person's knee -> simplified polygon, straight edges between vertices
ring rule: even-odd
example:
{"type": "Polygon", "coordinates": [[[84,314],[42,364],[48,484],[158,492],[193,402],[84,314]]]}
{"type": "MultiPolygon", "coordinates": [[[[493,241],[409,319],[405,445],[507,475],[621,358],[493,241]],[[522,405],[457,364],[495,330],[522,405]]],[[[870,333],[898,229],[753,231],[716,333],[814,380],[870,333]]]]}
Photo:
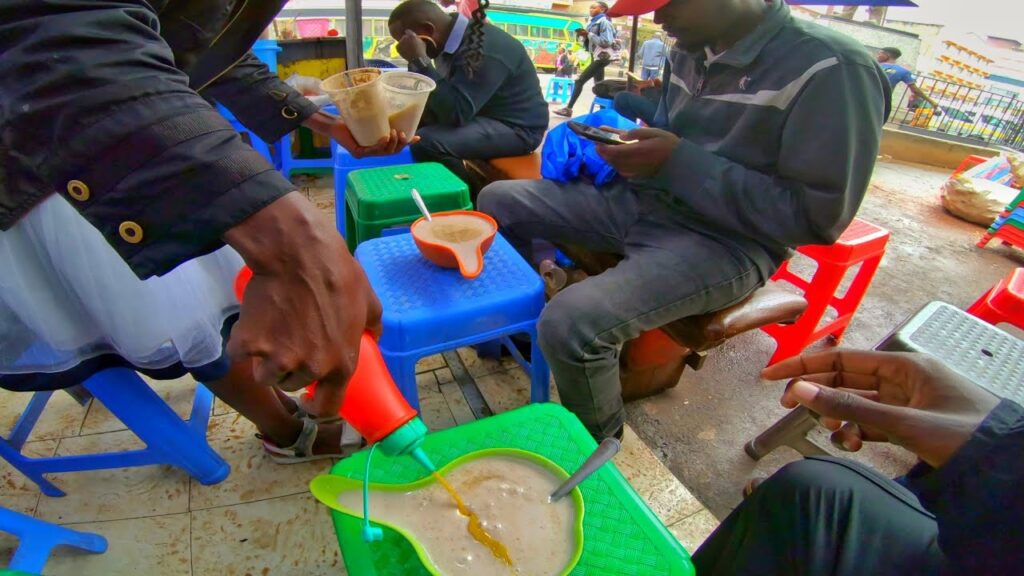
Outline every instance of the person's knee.
{"type": "Polygon", "coordinates": [[[482,212],[491,216],[504,228],[515,224],[523,213],[528,210],[527,199],[529,195],[523,187],[531,181],[518,181],[509,180],[494,182],[484,187],[479,194],[477,200],[477,209],[482,212]]]}
{"type": "Polygon", "coordinates": [[[582,286],[574,286],[572,290],[560,294],[546,305],[538,321],[538,344],[546,358],[567,360],[575,362],[582,362],[590,349],[595,345],[596,336],[588,331],[587,324],[580,320],[596,312],[586,302],[586,298],[579,298],[582,286]]]}
{"type": "Polygon", "coordinates": [[[433,161],[446,157],[448,153],[446,148],[438,137],[428,131],[421,130],[418,133],[421,139],[417,142],[409,145],[411,154],[416,162],[433,161]]]}
{"type": "Polygon", "coordinates": [[[763,497],[791,500],[796,495],[811,493],[822,495],[847,493],[854,484],[863,480],[860,476],[845,465],[828,460],[814,459],[803,459],[791,463],[781,468],[757,488],[759,495],[763,497]]]}

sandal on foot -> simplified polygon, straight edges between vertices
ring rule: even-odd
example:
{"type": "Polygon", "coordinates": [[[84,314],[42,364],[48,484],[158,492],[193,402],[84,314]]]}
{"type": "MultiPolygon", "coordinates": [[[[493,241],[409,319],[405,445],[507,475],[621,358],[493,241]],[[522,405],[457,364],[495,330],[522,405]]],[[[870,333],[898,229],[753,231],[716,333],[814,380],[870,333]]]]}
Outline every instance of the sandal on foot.
{"type": "Polygon", "coordinates": [[[568,108],[564,108],[553,111],[555,112],[552,112],[556,115],[568,118],[572,117],[573,113],[572,109],[568,108]]]}
{"type": "Polygon", "coordinates": [[[337,453],[313,454],[312,449],[316,439],[319,427],[316,421],[307,416],[302,418],[303,428],[295,442],[291,446],[280,447],[258,433],[257,437],[263,442],[264,449],[273,461],[279,464],[293,464],[324,459],[343,458],[359,450],[364,445],[363,440],[356,430],[346,423],[343,424],[340,446],[337,453]]]}
{"type": "Polygon", "coordinates": [[[342,421],[342,418],[337,414],[320,417],[313,416],[311,411],[310,404],[311,399],[308,393],[305,392],[294,398],[297,406],[296,416],[300,418],[310,418],[319,424],[330,424],[342,421]]]}

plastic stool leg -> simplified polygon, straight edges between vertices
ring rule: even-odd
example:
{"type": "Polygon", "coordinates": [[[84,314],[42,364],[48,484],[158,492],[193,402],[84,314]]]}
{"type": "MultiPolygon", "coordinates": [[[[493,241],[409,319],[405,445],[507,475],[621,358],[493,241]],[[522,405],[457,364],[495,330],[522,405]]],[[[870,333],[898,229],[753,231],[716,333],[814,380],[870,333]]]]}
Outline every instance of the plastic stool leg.
{"type": "Polygon", "coordinates": [[[0,456],[26,477],[37,484],[41,492],[47,496],[54,497],[60,497],[65,496],[65,492],[43,477],[42,473],[38,471],[36,467],[16,449],[11,446],[3,437],[0,437],[0,456]]]}
{"type": "Polygon", "coordinates": [[[404,355],[390,354],[382,350],[385,362],[392,377],[401,392],[410,405],[419,412],[418,391],[416,381],[416,365],[418,358],[411,355],[404,355]]]}
{"type": "Polygon", "coordinates": [[[745,445],[744,449],[748,456],[755,460],[759,460],[781,446],[788,445],[797,448],[803,455],[828,455],[825,451],[806,440],[806,434],[817,425],[810,412],[806,407],[801,406],[792,410],[786,415],[745,445]],[[810,444],[809,448],[805,443],[810,444]]]}
{"type": "Polygon", "coordinates": [[[809,305],[804,313],[794,324],[786,326],[772,326],[768,332],[777,342],[777,347],[768,364],[770,366],[782,360],[799,354],[811,343],[809,339],[816,330],[827,310],[842,280],[846,268],[827,264],[821,262],[810,283],[810,288],[804,295],[809,305]]]}
{"type": "Polygon", "coordinates": [[[988,303],[994,288],[987,292],[966,310],[966,312],[994,326],[1005,320],[999,312],[988,303]]]}
{"type": "Polygon", "coordinates": [[[68,545],[93,553],[104,553],[107,549],[107,540],[100,535],[76,531],[46,522],[5,509],[0,508],[0,530],[7,531],[19,537],[19,546],[15,552],[8,567],[9,569],[33,573],[41,573],[53,548],[58,545],[68,545]]]}
{"type": "MultiPolygon", "coordinates": [[[[856,311],[863,299],[881,262],[882,254],[864,261],[860,266],[844,297],[833,302],[834,307],[840,316],[853,315],[856,311]]],[[[831,334],[836,344],[840,343],[850,323],[846,322],[837,330],[831,334]]]]}
{"type": "Polygon", "coordinates": [[[531,340],[531,361],[530,365],[531,387],[531,402],[536,403],[548,402],[550,399],[550,369],[538,344],[538,338],[535,326],[529,333],[531,340]]]}
{"type": "MultiPolygon", "coordinates": [[[[134,371],[122,367],[99,372],[84,382],[85,387],[150,448],[164,454],[167,462],[181,467],[203,484],[213,484],[224,480],[230,472],[230,466],[206,443],[205,434],[200,438],[191,429],[134,371]]],[[[196,392],[210,394],[203,386],[196,392]]]]}

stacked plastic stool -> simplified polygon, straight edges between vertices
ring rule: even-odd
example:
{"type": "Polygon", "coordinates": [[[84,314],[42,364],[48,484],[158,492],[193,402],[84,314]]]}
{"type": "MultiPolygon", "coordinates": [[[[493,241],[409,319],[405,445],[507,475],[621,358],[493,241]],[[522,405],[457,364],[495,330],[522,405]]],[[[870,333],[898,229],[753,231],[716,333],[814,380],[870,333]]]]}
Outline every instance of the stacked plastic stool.
{"type": "Polygon", "coordinates": [[[769,361],[769,365],[799,354],[809,345],[829,335],[839,343],[866,292],[882,259],[890,235],[888,231],[861,219],[855,219],[833,245],[813,245],[800,247],[796,251],[817,262],[817,267],[809,281],[790,271],[789,262],[785,262],[771,280],[787,282],[802,290],[808,305],[806,311],[795,323],[789,325],[773,324],[760,328],[778,342],[776,351],[769,361]],[[844,294],[839,296],[838,291],[848,270],[860,264],[859,268],[844,294]],[[837,313],[835,318],[821,325],[830,307],[837,313]]]}
{"type": "Polygon", "coordinates": [[[485,255],[483,272],[473,280],[466,280],[457,270],[438,267],[425,259],[416,246],[410,233],[367,240],[358,247],[356,255],[383,307],[383,330],[379,345],[392,376],[410,404],[418,408],[418,395],[415,376],[416,361],[427,356],[501,338],[531,377],[531,402],[547,402],[549,395],[549,369],[537,344],[536,323],[545,303],[542,279],[500,234],[496,236],[493,245],[485,255]],[[527,334],[532,340],[531,362],[527,364],[507,339],[514,334],[527,334]]]}
{"type": "MultiPolygon", "coordinates": [[[[15,535],[19,540],[19,546],[15,551],[7,568],[19,572],[37,574],[42,573],[51,551],[57,546],[61,545],[74,547],[92,553],[104,553],[107,549],[107,540],[100,535],[78,531],[33,518],[29,516],[0,507],[0,530],[15,535]]],[[[0,573],[6,573],[1,569],[0,573]]]]}
{"type": "Polygon", "coordinates": [[[997,217],[976,246],[983,248],[994,239],[998,239],[1007,245],[1011,245],[1024,250],[1024,191],[1021,191],[1004,209],[997,217]]]}
{"type": "Polygon", "coordinates": [[[432,212],[472,209],[468,185],[439,163],[418,163],[352,171],[348,174],[345,195],[345,237],[349,248],[352,253],[361,242],[381,236],[384,231],[390,228],[405,228],[421,216],[411,196],[411,190],[416,189],[422,197],[428,209],[432,212]]]}
{"type": "Polygon", "coordinates": [[[127,368],[108,368],[90,376],[80,384],[146,444],[145,448],[126,451],[97,454],[35,458],[22,455],[21,450],[54,391],[35,392],[22,414],[6,438],[0,436],[0,457],[36,484],[45,495],[53,497],[63,496],[64,492],[45,478],[43,474],[130,467],[157,464],[169,464],[183,469],[202,484],[214,484],[226,479],[231,468],[207,443],[206,432],[213,401],[213,394],[201,384],[197,384],[190,419],[184,422],[134,371],[127,368]]]}
{"type": "Polygon", "coordinates": [[[1008,323],[1024,330],[1024,268],[1016,268],[1000,281],[968,308],[967,312],[993,325],[1008,323]]]}
{"type": "MultiPolygon", "coordinates": [[[[329,142],[326,156],[316,157],[295,157],[293,150],[296,139],[311,138],[309,128],[301,127],[283,136],[276,146],[280,158],[279,171],[288,179],[294,172],[329,171],[333,169],[335,162],[336,149],[338,148],[333,141],[329,142]]],[[[338,114],[337,108],[332,104],[323,107],[322,111],[334,115],[338,114]]],[[[305,140],[306,144],[302,144],[301,148],[313,148],[309,144],[312,140],[305,140]]]]}
{"type": "Polygon", "coordinates": [[[574,88],[574,81],[572,78],[558,77],[553,77],[547,82],[545,98],[548,102],[555,103],[568,103],[574,88]]]}
{"type": "Polygon", "coordinates": [[[590,109],[590,113],[594,113],[595,111],[601,109],[605,109],[614,110],[614,103],[612,99],[607,98],[595,97],[590,109]]]}
{"type": "Polygon", "coordinates": [[[397,153],[389,156],[372,156],[359,159],[354,157],[349,151],[339,145],[335,144],[334,161],[334,183],[336,214],[336,226],[342,236],[346,236],[346,217],[348,213],[345,197],[345,192],[349,174],[356,170],[410,164],[414,162],[409,146],[397,153]]]}
{"type": "Polygon", "coordinates": [[[279,167],[279,161],[271,151],[271,147],[256,134],[243,125],[227,108],[217,103],[216,108],[240,135],[244,141],[260,154],[265,157],[272,166],[279,167]]]}

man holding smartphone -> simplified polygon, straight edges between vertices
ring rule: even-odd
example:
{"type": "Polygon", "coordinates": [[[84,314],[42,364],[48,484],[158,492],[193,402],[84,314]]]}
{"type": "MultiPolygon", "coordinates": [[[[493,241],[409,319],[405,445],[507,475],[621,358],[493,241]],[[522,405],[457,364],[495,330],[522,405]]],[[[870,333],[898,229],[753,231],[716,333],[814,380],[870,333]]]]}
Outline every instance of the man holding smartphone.
{"type": "Polygon", "coordinates": [[[677,319],[721,309],[740,301],[765,282],[797,245],[833,243],[853,219],[867,188],[877,152],[885,110],[887,80],[870,54],[851,38],[793,18],[784,2],[759,0],[620,0],[608,13],[613,16],[655,13],[655,21],[676,41],[668,60],[665,87],[653,128],[636,129],[623,135],[631,144],[598,146],[599,153],[623,176],[600,188],[586,182],[512,181],[495,183],[481,191],[479,208],[496,217],[504,234],[529,258],[532,239],[541,238],[625,256],[617,266],[557,293],[539,320],[539,342],[554,375],[563,404],[573,411],[597,438],[620,435],[624,421],[618,357],[622,343],[677,319]]]}

